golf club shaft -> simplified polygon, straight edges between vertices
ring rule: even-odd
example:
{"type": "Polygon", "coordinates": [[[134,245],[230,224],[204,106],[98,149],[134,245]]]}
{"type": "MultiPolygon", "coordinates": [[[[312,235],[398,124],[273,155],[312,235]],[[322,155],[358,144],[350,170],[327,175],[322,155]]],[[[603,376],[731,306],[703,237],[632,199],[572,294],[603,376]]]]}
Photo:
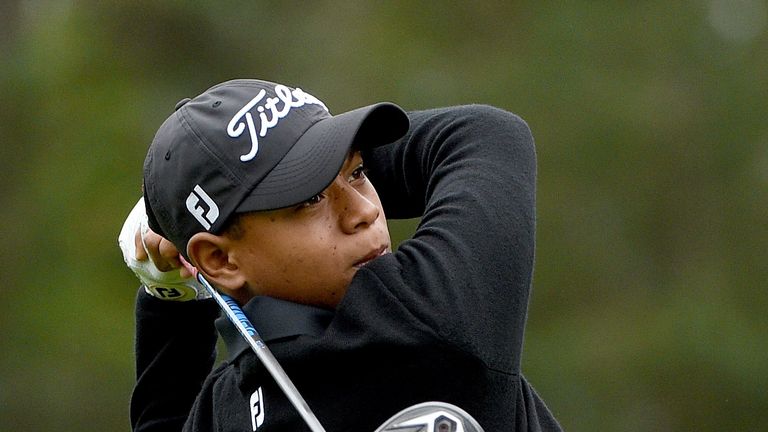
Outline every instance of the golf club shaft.
{"type": "Polygon", "coordinates": [[[201,273],[197,271],[197,278],[200,282],[209,292],[251,347],[258,358],[267,369],[273,378],[313,432],[325,432],[325,430],[294,385],[239,306],[231,297],[220,293],[205,279],[201,273]]]}

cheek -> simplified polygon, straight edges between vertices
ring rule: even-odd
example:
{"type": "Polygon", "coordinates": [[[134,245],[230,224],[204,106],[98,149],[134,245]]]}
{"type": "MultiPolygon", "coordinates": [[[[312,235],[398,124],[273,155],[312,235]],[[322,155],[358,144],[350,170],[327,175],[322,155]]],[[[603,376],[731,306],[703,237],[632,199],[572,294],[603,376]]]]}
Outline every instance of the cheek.
{"type": "Polygon", "coordinates": [[[349,261],[343,251],[343,245],[339,245],[325,236],[319,234],[313,238],[305,238],[299,249],[285,256],[290,258],[289,264],[281,266],[278,277],[279,290],[283,290],[298,301],[320,304],[328,303],[327,298],[342,295],[345,288],[349,283],[353,275],[349,261]]]}
{"type": "Polygon", "coordinates": [[[281,264],[281,269],[285,272],[300,275],[305,278],[316,274],[320,274],[332,267],[334,263],[338,261],[341,254],[338,237],[331,218],[324,218],[316,223],[306,224],[300,229],[292,230],[291,238],[285,238],[280,249],[279,257],[275,257],[281,264]]]}

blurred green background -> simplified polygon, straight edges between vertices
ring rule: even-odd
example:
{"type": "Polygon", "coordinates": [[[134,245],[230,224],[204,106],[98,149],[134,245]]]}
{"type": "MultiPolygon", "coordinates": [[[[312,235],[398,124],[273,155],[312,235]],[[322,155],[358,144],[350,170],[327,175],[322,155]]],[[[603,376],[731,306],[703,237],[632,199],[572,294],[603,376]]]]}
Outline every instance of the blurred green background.
{"type": "MultiPolygon", "coordinates": [[[[0,290],[0,431],[128,431],[127,408],[133,380],[133,304],[137,283],[124,265],[115,241],[122,221],[138,197],[143,157],[156,129],[182,97],[196,95],[215,83],[235,77],[256,77],[301,86],[337,112],[389,99],[409,109],[478,102],[495,105],[522,115],[536,136],[539,160],[537,258],[523,370],[567,430],[676,431],[764,430],[768,421],[768,295],[766,291],[768,228],[768,4],[765,0],[486,2],[35,1],[4,0],[0,5],[0,201],[3,284],[0,290]]],[[[413,223],[392,225],[398,237],[408,235],[413,223]]]]}

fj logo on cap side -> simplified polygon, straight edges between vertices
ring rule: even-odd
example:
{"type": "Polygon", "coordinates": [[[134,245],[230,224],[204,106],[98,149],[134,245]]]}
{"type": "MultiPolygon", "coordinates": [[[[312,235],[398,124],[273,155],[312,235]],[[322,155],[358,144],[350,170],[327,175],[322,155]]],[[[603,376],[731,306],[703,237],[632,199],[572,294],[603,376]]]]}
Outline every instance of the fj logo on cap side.
{"type": "Polygon", "coordinates": [[[189,211],[206,230],[209,230],[212,225],[219,218],[219,209],[215,202],[211,198],[199,185],[196,185],[193,190],[186,199],[186,206],[189,211]],[[201,205],[201,199],[205,205],[201,205]]]}
{"type": "Polygon", "coordinates": [[[283,85],[275,85],[274,92],[277,97],[266,98],[264,105],[258,105],[267,94],[263,88],[255,97],[238,111],[228,124],[227,131],[228,135],[233,138],[241,137],[247,126],[251,142],[251,148],[248,153],[240,156],[240,160],[244,162],[252,160],[258,152],[259,146],[258,137],[265,137],[269,130],[277,125],[279,121],[287,116],[292,108],[297,108],[309,104],[319,105],[328,112],[327,107],[318,99],[298,88],[291,90],[283,85]],[[251,110],[255,107],[258,112],[259,126],[258,130],[251,110]]]}

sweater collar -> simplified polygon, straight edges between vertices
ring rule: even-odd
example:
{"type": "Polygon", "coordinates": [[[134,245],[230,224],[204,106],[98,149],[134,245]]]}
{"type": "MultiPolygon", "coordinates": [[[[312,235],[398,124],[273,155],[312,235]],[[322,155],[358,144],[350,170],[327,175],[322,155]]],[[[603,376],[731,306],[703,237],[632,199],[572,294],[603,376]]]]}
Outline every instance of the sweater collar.
{"type": "MultiPolygon", "coordinates": [[[[269,297],[256,296],[241,308],[265,342],[302,335],[319,336],[327,327],[334,315],[331,311],[312,306],[295,303],[269,297]]],[[[216,326],[224,341],[229,353],[228,357],[230,362],[250,347],[225,315],[216,320],[216,326]]]]}

